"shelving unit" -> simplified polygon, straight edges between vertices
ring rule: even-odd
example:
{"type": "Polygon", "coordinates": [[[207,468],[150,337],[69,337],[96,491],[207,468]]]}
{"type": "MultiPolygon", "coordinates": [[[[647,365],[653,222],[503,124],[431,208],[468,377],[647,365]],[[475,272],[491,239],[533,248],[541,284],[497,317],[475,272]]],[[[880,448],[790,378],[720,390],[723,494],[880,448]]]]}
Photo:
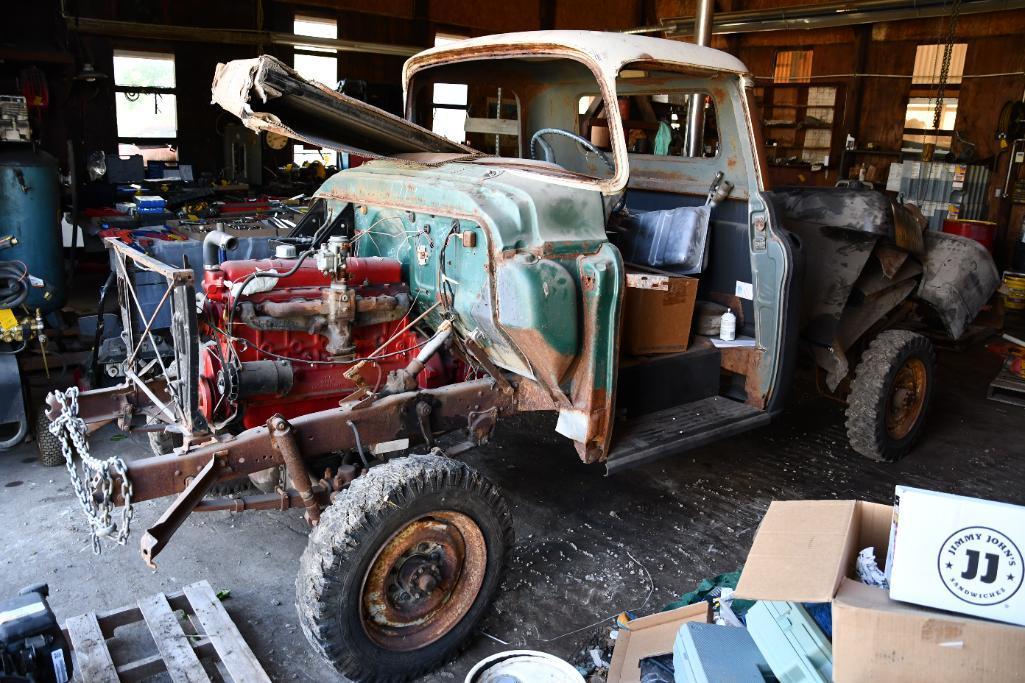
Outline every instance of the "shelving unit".
{"type": "Polygon", "coordinates": [[[755,95],[762,114],[763,137],[766,142],[767,156],[770,168],[810,169],[815,164],[827,168],[836,168],[842,146],[840,124],[843,118],[843,105],[845,94],[845,84],[836,82],[814,82],[810,83],[775,83],[761,85],[755,88],[755,95]],[[806,121],[811,116],[824,124],[806,121]]]}

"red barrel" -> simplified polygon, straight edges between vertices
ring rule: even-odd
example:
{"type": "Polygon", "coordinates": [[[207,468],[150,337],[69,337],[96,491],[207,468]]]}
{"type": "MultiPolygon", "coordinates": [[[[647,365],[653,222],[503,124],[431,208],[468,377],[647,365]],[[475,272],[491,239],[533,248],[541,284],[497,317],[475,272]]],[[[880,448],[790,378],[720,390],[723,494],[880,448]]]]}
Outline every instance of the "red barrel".
{"type": "Polygon", "coordinates": [[[943,232],[958,235],[972,239],[982,244],[993,255],[995,243],[997,232],[997,226],[995,222],[971,220],[964,220],[948,218],[943,223],[943,232]]]}

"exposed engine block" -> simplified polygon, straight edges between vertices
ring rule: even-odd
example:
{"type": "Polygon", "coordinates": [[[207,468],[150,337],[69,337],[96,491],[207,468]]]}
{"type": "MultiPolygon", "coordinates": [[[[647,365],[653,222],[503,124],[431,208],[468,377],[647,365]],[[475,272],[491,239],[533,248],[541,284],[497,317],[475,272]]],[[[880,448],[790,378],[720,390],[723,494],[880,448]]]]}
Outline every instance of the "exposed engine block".
{"type": "MultiPolygon", "coordinates": [[[[201,347],[198,386],[200,410],[214,428],[235,424],[248,428],[263,424],[278,412],[287,418],[335,407],[340,401],[365,388],[375,392],[384,387],[390,372],[405,369],[426,339],[411,329],[388,341],[407,325],[412,301],[406,284],[401,281],[401,263],[396,259],[348,257],[345,243],[333,242],[298,267],[293,274],[277,279],[256,274],[240,292],[249,275],[263,271],[287,273],[296,266],[296,258],[228,261],[204,273],[206,341],[201,347]]],[[[416,376],[417,385],[426,388],[448,384],[452,371],[441,353],[433,356],[416,376]]]]}

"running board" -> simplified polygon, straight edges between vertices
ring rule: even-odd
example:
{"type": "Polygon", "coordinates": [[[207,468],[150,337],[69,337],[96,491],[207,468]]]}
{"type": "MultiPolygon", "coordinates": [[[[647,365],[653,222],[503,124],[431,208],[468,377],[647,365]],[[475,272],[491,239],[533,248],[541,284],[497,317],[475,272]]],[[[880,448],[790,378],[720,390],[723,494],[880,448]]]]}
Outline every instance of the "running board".
{"type": "Polygon", "coordinates": [[[675,455],[767,424],[771,420],[768,413],[743,403],[719,396],[715,396],[677,406],[616,424],[613,436],[614,444],[605,466],[609,474],[660,458],[675,455]]]}

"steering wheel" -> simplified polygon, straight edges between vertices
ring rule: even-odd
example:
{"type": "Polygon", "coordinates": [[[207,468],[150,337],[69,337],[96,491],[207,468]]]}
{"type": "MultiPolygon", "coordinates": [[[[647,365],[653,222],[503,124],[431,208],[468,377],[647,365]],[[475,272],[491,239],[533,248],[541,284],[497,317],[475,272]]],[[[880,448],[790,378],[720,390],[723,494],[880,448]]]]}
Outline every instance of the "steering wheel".
{"type": "Polygon", "coordinates": [[[532,159],[537,159],[536,152],[536,146],[540,146],[544,155],[543,161],[554,163],[554,149],[542,137],[549,134],[559,135],[569,138],[600,158],[611,173],[615,173],[615,167],[603,151],[599,149],[588,140],[576,134],[566,130],[554,128],[544,128],[535,132],[530,141],[530,153],[532,159]]]}

